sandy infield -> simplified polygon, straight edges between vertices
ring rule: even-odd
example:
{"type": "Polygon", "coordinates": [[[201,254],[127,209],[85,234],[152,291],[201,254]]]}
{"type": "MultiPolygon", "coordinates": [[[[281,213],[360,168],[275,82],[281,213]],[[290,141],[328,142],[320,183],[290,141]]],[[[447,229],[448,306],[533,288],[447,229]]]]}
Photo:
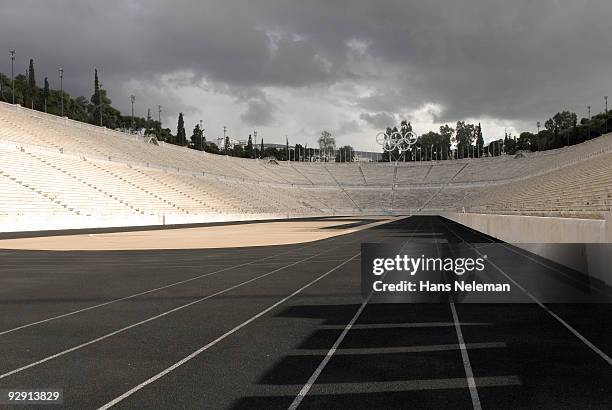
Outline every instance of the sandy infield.
{"type": "Polygon", "coordinates": [[[315,241],[362,230],[398,219],[397,217],[369,217],[365,218],[348,217],[307,221],[289,221],[188,228],[92,234],[85,234],[0,240],[0,249],[68,251],[81,250],[129,250],[174,249],[232,248],[239,247],[280,245],[315,241]],[[365,219],[374,221],[358,226],[350,226],[365,219]]]}

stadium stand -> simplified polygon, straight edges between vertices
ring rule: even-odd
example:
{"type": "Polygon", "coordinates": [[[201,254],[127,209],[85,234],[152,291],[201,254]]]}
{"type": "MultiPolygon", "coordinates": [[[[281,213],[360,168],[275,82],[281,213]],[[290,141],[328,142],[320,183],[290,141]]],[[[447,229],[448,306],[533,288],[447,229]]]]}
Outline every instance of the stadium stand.
{"type": "Polygon", "coordinates": [[[604,217],[610,210],[612,206],[612,153],[607,153],[586,161],[564,168],[558,172],[552,172],[510,183],[491,187],[471,201],[470,210],[477,212],[526,214],[530,215],[592,218],[599,219],[604,217]]]}
{"type": "Polygon", "coordinates": [[[387,166],[362,166],[361,169],[367,185],[378,186],[389,186],[393,183],[394,175],[394,171],[390,172],[389,167],[387,166]]]}
{"type": "Polygon", "coordinates": [[[103,216],[113,216],[112,224],[143,224],[157,221],[182,223],[223,220],[368,213],[461,212],[489,213],[586,218],[606,218],[612,205],[612,133],[578,145],[555,150],[502,157],[404,163],[308,163],[242,159],[206,153],[58,117],[0,102],[0,185],[2,192],[0,203],[0,218],[5,230],[18,229],[19,220],[34,215],[51,216],[59,221],[77,217],[90,221],[89,227],[111,222],[95,222],[103,216]]]}
{"type": "Polygon", "coordinates": [[[325,166],[332,177],[339,185],[346,186],[361,186],[366,185],[366,181],[360,166],[359,164],[348,163],[342,164],[326,163],[325,166]]]}
{"type": "Polygon", "coordinates": [[[318,186],[338,186],[338,184],[327,170],[326,168],[321,166],[321,164],[317,163],[295,163],[291,165],[310,182],[310,184],[318,186]]]}

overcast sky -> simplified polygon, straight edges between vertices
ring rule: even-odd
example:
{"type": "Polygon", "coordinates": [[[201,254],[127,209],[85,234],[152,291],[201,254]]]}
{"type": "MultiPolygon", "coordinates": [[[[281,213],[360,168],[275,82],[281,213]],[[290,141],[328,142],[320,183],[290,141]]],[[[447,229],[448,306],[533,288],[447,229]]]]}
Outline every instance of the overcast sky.
{"type": "Polygon", "coordinates": [[[48,75],[52,86],[57,86],[57,67],[65,67],[65,89],[74,95],[92,96],[94,67],[99,69],[101,82],[116,106],[129,113],[129,94],[136,95],[136,112],[144,117],[148,106],[156,114],[158,104],[163,106],[162,120],[175,131],[178,111],[184,111],[188,136],[196,122],[203,119],[209,140],[221,134],[225,124],[233,137],[245,138],[253,129],[268,142],[305,142],[312,146],[323,128],[332,131],[339,144],[350,144],[357,148],[375,148],[375,132],[402,119],[410,120],[418,134],[458,120],[481,122],[486,140],[502,135],[505,127],[514,132],[530,129],[559,110],[570,109],[585,117],[588,104],[594,112],[603,111],[603,95],[612,94],[612,2],[608,0],[395,0],[244,0],[136,1],[0,0],[0,49],[6,58],[0,60],[0,71],[10,73],[9,49],[17,49],[16,71],[24,72],[30,57],[35,59],[38,82],[48,75]]]}

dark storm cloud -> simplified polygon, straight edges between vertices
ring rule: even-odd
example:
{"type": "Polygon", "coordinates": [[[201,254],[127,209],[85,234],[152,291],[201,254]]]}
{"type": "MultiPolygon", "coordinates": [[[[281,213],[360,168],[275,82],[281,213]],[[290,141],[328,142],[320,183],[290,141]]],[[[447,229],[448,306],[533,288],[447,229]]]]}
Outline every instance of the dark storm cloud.
{"type": "Polygon", "coordinates": [[[260,99],[255,100],[249,100],[247,104],[247,110],[241,115],[241,119],[248,125],[254,125],[258,126],[269,125],[273,120],[273,105],[269,101],[260,99]]]}
{"type": "MultiPolygon", "coordinates": [[[[59,64],[66,69],[66,87],[76,94],[91,95],[93,67],[99,67],[103,84],[124,98],[122,85],[131,80],[149,81],[153,89],[161,75],[182,71],[191,72],[194,86],[202,79],[228,90],[253,89],[267,86],[317,89],[348,81],[371,88],[369,95],[354,96],[353,106],[366,113],[401,113],[430,102],[444,106],[441,119],[447,121],[480,116],[520,121],[547,116],[559,109],[595,105],[612,87],[610,72],[612,65],[612,3],[608,0],[439,0],[417,1],[330,0],[124,1],[0,1],[0,50],[18,49],[19,72],[24,71],[30,55],[36,59],[38,77],[48,75],[54,85],[59,64]],[[351,41],[363,46],[351,49],[351,41]]],[[[268,100],[249,100],[243,119],[250,122],[269,122],[274,114],[268,100]]],[[[9,71],[8,55],[1,71],[9,71]]],[[[373,124],[368,114],[363,119],[373,124]]]]}
{"type": "Polygon", "coordinates": [[[391,115],[387,113],[382,112],[380,113],[374,113],[372,114],[368,113],[364,113],[360,114],[360,119],[364,120],[374,128],[383,130],[387,127],[395,124],[395,119],[391,115]]]}
{"type": "Polygon", "coordinates": [[[342,122],[339,126],[335,131],[335,135],[342,136],[348,134],[354,133],[360,130],[360,126],[358,122],[355,120],[350,121],[342,122]]]}

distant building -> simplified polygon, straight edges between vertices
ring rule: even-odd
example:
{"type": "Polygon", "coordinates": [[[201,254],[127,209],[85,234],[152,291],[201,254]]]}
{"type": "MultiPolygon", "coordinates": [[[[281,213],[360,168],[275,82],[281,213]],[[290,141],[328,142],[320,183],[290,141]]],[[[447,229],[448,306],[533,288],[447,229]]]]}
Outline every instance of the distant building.
{"type": "MultiPolygon", "coordinates": [[[[231,150],[235,146],[237,145],[246,146],[246,142],[244,140],[240,140],[230,137],[229,140],[229,147],[231,150]]],[[[214,142],[219,148],[220,149],[224,149],[225,147],[225,141],[223,137],[218,137],[214,142]]]]}

